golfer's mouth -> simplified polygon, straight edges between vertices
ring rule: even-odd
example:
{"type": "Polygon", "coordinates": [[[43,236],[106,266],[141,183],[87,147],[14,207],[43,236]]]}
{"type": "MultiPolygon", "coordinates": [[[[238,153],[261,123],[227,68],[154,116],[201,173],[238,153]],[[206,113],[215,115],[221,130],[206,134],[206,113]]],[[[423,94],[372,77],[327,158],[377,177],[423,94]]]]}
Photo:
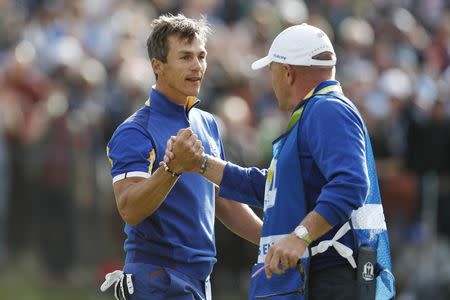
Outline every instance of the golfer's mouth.
{"type": "Polygon", "coordinates": [[[201,82],[202,78],[203,77],[194,76],[196,77],[190,77],[186,78],[186,80],[193,83],[197,83],[201,82]]]}

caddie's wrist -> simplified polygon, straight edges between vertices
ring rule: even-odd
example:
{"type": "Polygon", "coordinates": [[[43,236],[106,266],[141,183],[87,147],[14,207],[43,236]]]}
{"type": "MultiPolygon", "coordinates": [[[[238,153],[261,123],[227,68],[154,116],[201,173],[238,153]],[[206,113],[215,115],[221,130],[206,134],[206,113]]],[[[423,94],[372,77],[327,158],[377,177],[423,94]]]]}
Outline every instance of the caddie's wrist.
{"type": "Polygon", "coordinates": [[[313,241],[311,237],[310,236],[308,229],[303,225],[298,225],[293,232],[294,235],[299,239],[305,242],[309,246],[313,241]]]}
{"type": "Polygon", "coordinates": [[[291,232],[290,235],[292,238],[299,242],[303,243],[306,246],[304,247],[309,247],[310,243],[309,245],[308,242],[303,239],[298,238],[296,234],[293,232],[291,232]]]}
{"type": "Polygon", "coordinates": [[[208,163],[208,159],[209,161],[208,155],[204,154],[200,162],[200,167],[198,173],[202,174],[202,175],[207,171],[208,163]]]}

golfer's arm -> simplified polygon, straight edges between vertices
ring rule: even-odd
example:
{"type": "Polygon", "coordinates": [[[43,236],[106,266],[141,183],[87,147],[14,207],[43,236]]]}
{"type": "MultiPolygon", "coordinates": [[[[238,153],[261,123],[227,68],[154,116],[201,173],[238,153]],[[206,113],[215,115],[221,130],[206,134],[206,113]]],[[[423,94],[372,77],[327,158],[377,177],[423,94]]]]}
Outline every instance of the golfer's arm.
{"type": "Polygon", "coordinates": [[[174,177],[163,169],[161,166],[148,178],[136,177],[127,178],[114,183],[114,192],[119,213],[124,221],[128,224],[133,226],[139,223],[154,212],[162,203],[176,182],[179,177],[174,177]]]}
{"type": "Polygon", "coordinates": [[[255,214],[251,208],[247,205],[216,196],[216,216],[230,231],[256,245],[258,245],[260,239],[262,227],[262,220],[255,214]]]}

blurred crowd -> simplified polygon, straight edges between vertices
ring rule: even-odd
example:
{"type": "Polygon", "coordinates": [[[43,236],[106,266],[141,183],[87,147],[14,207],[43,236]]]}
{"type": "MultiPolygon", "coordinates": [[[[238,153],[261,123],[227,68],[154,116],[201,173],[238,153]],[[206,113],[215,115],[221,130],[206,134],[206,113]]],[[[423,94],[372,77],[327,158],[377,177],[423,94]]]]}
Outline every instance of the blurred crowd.
{"type": "MultiPolygon", "coordinates": [[[[390,237],[399,299],[450,298],[450,117],[450,3],[446,0],[155,0],[78,0],[0,0],[0,268],[31,256],[38,260],[48,280],[71,281],[73,272],[94,274],[91,284],[94,288],[105,272],[120,266],[122,259],[123,225],[116,211],[105,147],[115,128],[133,111],[144,104],[154,80],[145,45],[152,19],[163,13],[182,13],[192,18],[206,15],[214,30],[208,41],[208,70],[202,86],[200,107],[214,113],[219,121],[228,159],[241,165],[267,167],[271,154],[271,142],[286,128],[288,115],[279,111],[271,88],[269,71],[251,72],[250,63],[266,54],[274,36],[289,25],[307,22],[324,30],[333,41],[338,58],[337,79],[341,81],[345,94],[356,104],[366,121],[377,160],[378,172],[390,237]]],[[[218,263],[214,272],[213,290],[218,299],[244,299],[251,265],[256,256],[257,248],[233,236],[217,224],[218,263]]]]}

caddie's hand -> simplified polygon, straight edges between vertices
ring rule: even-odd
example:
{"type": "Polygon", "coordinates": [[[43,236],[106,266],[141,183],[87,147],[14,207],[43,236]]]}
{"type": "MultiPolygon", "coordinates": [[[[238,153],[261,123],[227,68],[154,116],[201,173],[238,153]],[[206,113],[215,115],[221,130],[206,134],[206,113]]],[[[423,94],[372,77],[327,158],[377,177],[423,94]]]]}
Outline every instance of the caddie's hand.
{"type": "Polygon", "coordinates": [[[201,164],[201,161],[204,155],[204,150],[203,146],[201,142],[191,128],[187,128],[183,129],[180,129],[172,145],[173,158],[169,164],[168,162],[169,167],[175,172],[179,173],[184,172],[199,172],[201,164]]]}
{"type": "Polygon", "coordinates": [[[307,243],[299,238],[293,233],[292,233],[287,236],[283,238],[276,243],[270,247],[264,263],[266,267],[265,269],[266,277],[271,278],[273,273],[277,274],[281,274],[285,273],[287,269],[296,267],[299,260],[303,255],[307,247],[307,243]]]}

